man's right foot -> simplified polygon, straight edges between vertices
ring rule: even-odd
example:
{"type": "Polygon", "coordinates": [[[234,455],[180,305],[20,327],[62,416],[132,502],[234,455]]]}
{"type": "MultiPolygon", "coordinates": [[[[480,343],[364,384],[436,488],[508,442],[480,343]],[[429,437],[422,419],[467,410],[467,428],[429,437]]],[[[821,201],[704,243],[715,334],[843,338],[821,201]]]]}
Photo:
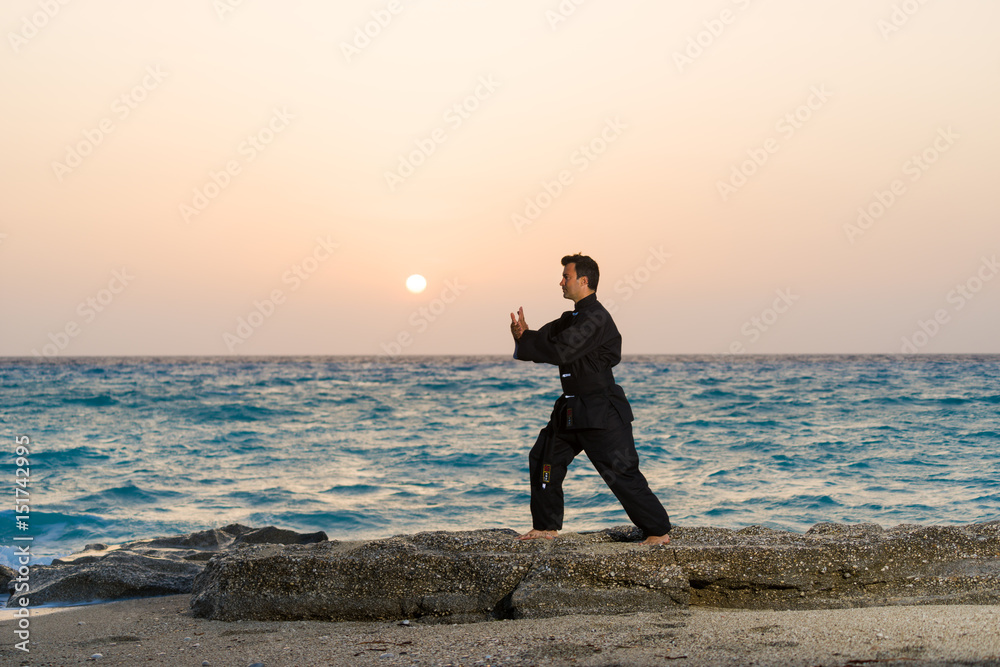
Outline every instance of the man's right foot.
{"type": "Polygon", "coordinates": [[[532,530],[518,537],[519,540],[528,540],[540,538],[549,539],[554,539],[557,535],[557,531],[553,530],[538,530],[532,529],[532,530]]]}

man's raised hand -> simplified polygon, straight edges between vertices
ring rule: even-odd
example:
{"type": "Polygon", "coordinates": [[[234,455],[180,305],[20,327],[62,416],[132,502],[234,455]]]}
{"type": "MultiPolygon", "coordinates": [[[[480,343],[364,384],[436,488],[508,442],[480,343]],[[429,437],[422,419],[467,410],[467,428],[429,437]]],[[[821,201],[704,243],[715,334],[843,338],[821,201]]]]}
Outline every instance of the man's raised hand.
{"type": "Polygon", "coordinates": [[[516,319],[514,313],[511,313],[511,332],[515,341],[519,340],[522,334],[529,329],[524,317],[523,311],[523,307],[519,307],[518,316],[516,319]]]}

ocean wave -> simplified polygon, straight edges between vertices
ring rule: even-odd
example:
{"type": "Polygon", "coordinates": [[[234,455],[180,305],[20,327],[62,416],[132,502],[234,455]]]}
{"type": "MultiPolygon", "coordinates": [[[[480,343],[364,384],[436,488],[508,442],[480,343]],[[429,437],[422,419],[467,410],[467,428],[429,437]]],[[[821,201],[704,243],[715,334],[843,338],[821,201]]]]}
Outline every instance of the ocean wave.
{"type": "MultiPolygon", "coordinates": [[[[56,518],[46,530],[61,544],[179,533],[219,521],[277,525],[346,536],[376,536],[449,526],[476,527],[528,523],[527,455],[559,392],[556,369],[499,358],[430,358],[394,360],[371,358],[280,358],[104,359],[0,362],[0,397],[5,427],[32,436],[32,519],[44,509],[56,518]]],[[[672,516],[689,525],[765,525],[800,531],[819,521],[975,521],[996,510],[1000,462],[995,454],[998,393],[987,384],[1000,370],[1000,357],[940,359],[859,357],[659,357],[627,358],[614,370],[632,401],[642,469],[672,516]]],[[[571,467],[566,486],[566,530],[589,530],[628,521],[583,454],[571,467]]]]}
{"type": "Polygon", "coordinates": [[[92,407],[106,407],[118,404],[119,401],[109,394],[101,394],[97,395],[77,397],[71,396],[61,398],[62,402],[68,404],[77,404],[92,407]]]}
{"type": "Polygon", "coordinates": [[[177,491],[145,489],[130,482],[122,486],[106,488],[97,492],[77,497],[73,500],[74,504],[87,507],[89,512],[101,509],[108,509],[144,505],[158,504],[166,500],[173,500],[188,495],[177,491]]]}
{"type": "Polygon", "coordinates": [[[302,415],[301,411],[290,408],[275,409],[263,406],[241,403],[228,403],[193,406],[181,411],[184,416],[196,422],[210,422],[214,421],[225,422],[239,421],[244,422],[256,422],[302,415]]]}
{"type": "Polygon", "coordinates": [[[43,470],[66,466],[82,466],[101,461],[106,461],[112,458],[109,454],[93,447],[81,445],[64,449],[49,449],[38,451],[32,455],[33,462],[43,470]]]}

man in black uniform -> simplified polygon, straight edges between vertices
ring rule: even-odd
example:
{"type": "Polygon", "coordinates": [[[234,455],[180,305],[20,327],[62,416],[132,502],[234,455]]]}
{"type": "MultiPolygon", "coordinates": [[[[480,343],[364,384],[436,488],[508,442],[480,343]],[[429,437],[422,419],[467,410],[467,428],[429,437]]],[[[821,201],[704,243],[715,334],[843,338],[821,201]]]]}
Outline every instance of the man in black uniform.
{"type": "Polygon", "coordinates": [[[640,471],[631,428],[632,411],[622,388],[616,384],[611,368],[620,362],[622,339],[610,314],[596,298],[599,275],[598,265],[589,256],[576,255],[562,257],[563,272],[560,284],[564,297],[574,301],[575,308],[536,331],[529,329],[521,307],[516,318],[511,312],[511,331],[515,341],[514,359],[559,365],[563,394],[556,402],[548,425],[542,429],[529,457],[533,529],[519,539],[554,538],[562,527],[563,511],[562,483],[569,463],[583,450],[623,506],[629,517],[646,535],[645,544],[667,544],[671,526],[666,512],[640,471]]]}

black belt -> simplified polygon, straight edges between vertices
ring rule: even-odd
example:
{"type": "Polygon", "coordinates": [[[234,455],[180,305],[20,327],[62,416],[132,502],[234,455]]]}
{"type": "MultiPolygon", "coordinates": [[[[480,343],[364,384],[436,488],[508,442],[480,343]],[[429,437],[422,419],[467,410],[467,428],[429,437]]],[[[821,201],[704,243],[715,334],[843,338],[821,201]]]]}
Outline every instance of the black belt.
{"type": "Polygon", "coordinates": [[[563,373],[560,378],[562,386],[563,394],[567,396],[573,396],[579,394],[599,393],[612,387],[615,385],[615,379],[611,370],[609,369],[601,373],[593,375],[580,376],[569,373],[563,373]]]}

